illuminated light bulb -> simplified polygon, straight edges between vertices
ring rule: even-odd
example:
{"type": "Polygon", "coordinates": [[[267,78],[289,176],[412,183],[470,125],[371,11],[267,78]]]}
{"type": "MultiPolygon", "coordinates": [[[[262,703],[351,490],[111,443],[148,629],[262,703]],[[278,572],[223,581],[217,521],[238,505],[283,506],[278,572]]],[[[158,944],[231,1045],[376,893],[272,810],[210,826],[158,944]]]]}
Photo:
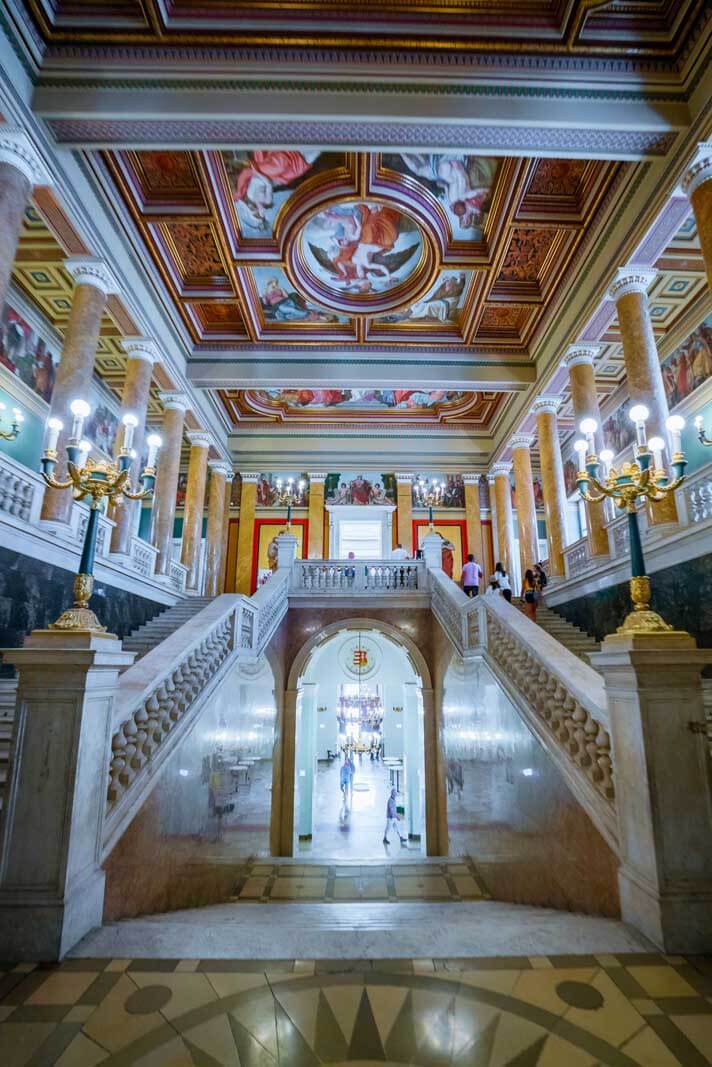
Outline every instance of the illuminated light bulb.
{"type": "Polygon", "coordinates": [[[150,434],[147,439],[148,451],[146,465],[149,469],[155,467],[157,454],[158,451],[162,445],[162,438],[157,434],[150,434]]]}
{"type": "Polygon", "coordinates": [[[588,445],[586,441],[582,439],[578,439],[574,444],[574,450],[578,453],[579,461],[579,473],[586,473],[586,454],[588,449],[588,445]]]}
{"type": "Polygon", "coordinates": [[[50,417],[46,423],[48,431],[46,447],[46,451],[56,451],[59,434],[63,428],[63,422],[59,419],[55,417],[50,417]]]}
{"type": "Polygon", "coordinates": [[[82,439],[79,443],[78,447],[80,452],[80,466],[85,464],[92,448],[92,443],[85,439],[82,439]]]}
{"type": "Polygon", "coordinates": [[[649,410],[645,405],[639,404],[631,407],[629,414],[630,419],[635,423],[638,446],[643,449],[646,447],[645,424],[649,416],[649,410]]]}
{"type": "Polygon", "coordinates": [[[695,427],[698,431],[702,428],[703,422],[703,417],[698,414],[694,419],[694,423],[695,427]]]}
{"type": "Polygon", "coordinates": [[[580,424],[580,431],[586,436],[589,454],[591,455],[595,455],[595,446],[594,435],[598,427],[598,422],[593,418],[589,417],[583,419],[580,424]]]}
{"type": "Polygon", "coordinates": [[[603,449],[600,454],[600,460],[603,465],[606,476],[614,458],[614,452],[610,449],[603,449]]]}
{"type": "Polygon", "coordinates": [[[77,397],[70,405],[70,410],[73,416],[73,422],[71,434],[71,439],[78,442],[81,439],[84,421],[89,415],[91,411],[90,405],[83,399],[77,397]]]}
{"type": "Polygon", "coordinates": [[[662,453],[665,447],[665,441],[660,437],[653,437],[648,440],[648,446],[653,453],[654,461],[654,469],[659,470],[663,468],[662,453]]]}
{"type": "Polygon", "coordinates": [[[122,422],[124,426],[124,435],[122,447],[127,452],[131,451],[135,429],[138,424],[138,419],[135,414],[128,412],[122,416],[122,422]]]}
{"type": "MultiPolygon", "coordinates": [[[[666,421],[666,427],[671,434],[673,454],[681,452],[681,431],[684,429],[685,421],[683,417],[679,415],[670,415],[666,421]]],[[[699,432],[702,424],[702,419],[699,415],[695,420],[695,425],[699,432]]]]}
{"type": "Polygon", "coordinates": [[[24,417],[20,409],[15,406],[12,410],[14,418],[14,423],[20,423],[24,421],[24,417]]]}

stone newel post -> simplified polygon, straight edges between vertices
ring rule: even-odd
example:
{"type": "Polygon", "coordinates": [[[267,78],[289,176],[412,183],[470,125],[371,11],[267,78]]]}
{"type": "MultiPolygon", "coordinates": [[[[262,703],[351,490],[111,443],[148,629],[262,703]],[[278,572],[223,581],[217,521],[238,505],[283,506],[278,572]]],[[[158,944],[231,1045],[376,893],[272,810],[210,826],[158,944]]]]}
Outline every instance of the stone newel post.
{"type": "Polygon", "coordinates": [[[19,669],[14,744],[0,857],[0,957],[19,960],[58,960],[81,938],[102,922],[105,877],[100,865],[112,734],[112,716],[119,671],[133,663],[134,653],[122,651],[121,642],[111,635],[62,631],[35,631],[21,648],[3,650],[4,660],[19,669]]]}
{"type": "Polygon", "coordinates": [[[590,658],[603,675],[608,700],[619,835],[620,866],[619,879],[622,918],[668,953],[708,953],[712,951],[712,795],[709,757],[700,673],[704,665],[712,661],[712,650],[698,648],[689,633],[671,632],[614,634],[604,640],[601,651],[590,658]]]}

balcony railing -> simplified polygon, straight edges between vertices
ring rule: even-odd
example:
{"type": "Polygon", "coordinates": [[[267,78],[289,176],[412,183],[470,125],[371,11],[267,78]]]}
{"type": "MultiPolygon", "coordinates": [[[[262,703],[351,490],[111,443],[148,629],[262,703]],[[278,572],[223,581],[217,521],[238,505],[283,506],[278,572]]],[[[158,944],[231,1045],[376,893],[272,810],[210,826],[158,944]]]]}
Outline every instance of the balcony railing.
{"type": "Polygon", "coordinates": [[[428,586],[425,565],[422,561],[347,560],[333,560],[317,561],[301,560],[293,564],[290,592],[294,594],[357,595],[373,594],[394,596],[427,591],[428,586]]]}

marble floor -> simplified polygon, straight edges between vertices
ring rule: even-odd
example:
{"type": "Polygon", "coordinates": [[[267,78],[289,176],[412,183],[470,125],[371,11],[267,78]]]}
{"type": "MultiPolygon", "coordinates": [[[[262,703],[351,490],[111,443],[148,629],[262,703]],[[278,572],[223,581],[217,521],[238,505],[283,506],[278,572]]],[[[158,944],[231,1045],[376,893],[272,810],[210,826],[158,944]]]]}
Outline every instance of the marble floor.
{"type": "Polygon", "coordinates": [[[438,1067],[703,1067],[712,1063],[712,960],[641,954],[599,954],[584,956],[544,956],[479,959],[426,958],[345,963],[341,960],[269,960],[102,958],[66,960],[62,965],[13,964],[0,969],[0,1061],[4,1067],[184,1067],[274,1067],[317,1067],[321,1064],[345,1064],[438,1067]]]}
{"type": "Polygon", "coordinates": [[[383,844],[386,804],[391,788],[389,772],[382,762],[363,757],[360,762],[357,756],[355,775],[351,794],[346,803],[339,787],[340,761],[320,762],[314,787],[314,813],[312,839],[296,841],[295,854],[311,858],[346,859],[387,859],[404,853],[408,855],[422,855],[421,841],[412,840],[404,847],[394,834],[390,835],[390,845],[383,844]]]}

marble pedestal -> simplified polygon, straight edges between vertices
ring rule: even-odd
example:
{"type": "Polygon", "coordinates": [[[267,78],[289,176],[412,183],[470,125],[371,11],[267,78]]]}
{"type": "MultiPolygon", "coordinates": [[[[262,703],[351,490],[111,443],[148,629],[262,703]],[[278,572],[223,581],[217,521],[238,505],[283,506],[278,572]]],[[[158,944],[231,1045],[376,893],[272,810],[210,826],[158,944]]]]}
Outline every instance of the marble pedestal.
{"type": "Polygon", "coordinates": [[[60,960],[79,939],[102,922],[105,877],[100,865],[112,731],[112,716],[119,671],[133,663],[134,653],[122,651],[121,641],[111,636],[57,631],[35,631],[21,649],[3,649],[3,659],[19,670],[13,752],[0,856],[0,958],[12,960],[60,960]]]}
{"type": "Polygon", "coordinates": [[[602,673],[608,699],[620,848],[619,886],[622,918],[667,953],[712,953],[712,787],[700,670],[712,660],[712,650],[698,649],[690,634],[674,633],[610,635],[590,660],[602,673]]]}

